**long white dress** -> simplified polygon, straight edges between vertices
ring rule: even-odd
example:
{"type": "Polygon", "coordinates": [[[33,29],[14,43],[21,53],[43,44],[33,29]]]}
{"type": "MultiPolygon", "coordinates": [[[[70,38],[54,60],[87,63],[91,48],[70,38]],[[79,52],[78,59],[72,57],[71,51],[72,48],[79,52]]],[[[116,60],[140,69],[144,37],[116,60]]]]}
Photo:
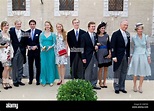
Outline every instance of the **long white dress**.
{"type": "Polygon", "coordinates": [[[150,43],[148,39],[148,36],[144,34],[142,34],[142,39],[139,38],[138,35],[136,35],[132,37],[130,47],[131,45],[131,50],[130,54],[132,55],[132,58],[128,68],[128,75],[141,76],[151,76],[151,71],[150,64],[148,62],[148,56],[150,56],[151,52],[150,43]]]}

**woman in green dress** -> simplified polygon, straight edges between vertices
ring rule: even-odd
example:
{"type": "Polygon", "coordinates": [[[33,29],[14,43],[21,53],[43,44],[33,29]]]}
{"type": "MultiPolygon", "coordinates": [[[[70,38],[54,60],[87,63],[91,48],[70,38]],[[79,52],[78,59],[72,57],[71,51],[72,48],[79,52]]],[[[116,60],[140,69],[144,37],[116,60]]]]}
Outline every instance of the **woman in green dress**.
{"type": "Polygon", "coordinates": [[[53,28],[50,22],[48,21],[46,21],[45,24],[45,31],[43,31],[40,35],[40,39],[41,55],[40,53],[41,61],[41,71],[40,78],[40,82],[44,87],[47,83],[48,84],[51,86],[53,86],[55,79],[58,79],[59,77],[58,71],[57,67],[55,63],[55,55],[54,48],[56,40],[56,36],[53,32],[53,28]]]}

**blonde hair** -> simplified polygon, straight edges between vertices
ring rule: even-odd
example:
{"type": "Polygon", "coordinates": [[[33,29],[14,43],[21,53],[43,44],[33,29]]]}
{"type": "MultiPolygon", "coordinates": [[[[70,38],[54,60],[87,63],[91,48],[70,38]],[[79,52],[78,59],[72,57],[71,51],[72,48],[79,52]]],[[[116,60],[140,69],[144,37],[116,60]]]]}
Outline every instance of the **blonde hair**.
{"type": "Polygon", "coordinates": [[[62,24],[61,23],[57,23],[56,26],[57,28],[57,25],[61,25],[62,28],[61,33],[62,31],[63,40],[66,41],[67,36],[66,32],[67,33],[64,29],[62,24]]]}
{"type": "Polygon", "coordinates": [[[73,23],[73,22],[77,20],[79,23],[80,21],[80,20],[76,18],[75,17],[72,21],[72,25],[73,23]]]}
{"type": "Polygon", "coordinates": [[[6,21],[2,21],[1,24],[1,30],[3,30],[3,26],[4,27],[9,23],[6,21]]]}
{"type": "Polygon", "coordinates": [[[53,32],[53,27],[50,21],[45,21],[45,25],[47,23],[49,23],[50,27],[50,31],[53,32]]]}
{"type": "Polygon", "coordinates": [[[20,22],[21,23],[22,23],[21,20],[17,20],[14,22],[14,26],[15,25],[20,22]]]}

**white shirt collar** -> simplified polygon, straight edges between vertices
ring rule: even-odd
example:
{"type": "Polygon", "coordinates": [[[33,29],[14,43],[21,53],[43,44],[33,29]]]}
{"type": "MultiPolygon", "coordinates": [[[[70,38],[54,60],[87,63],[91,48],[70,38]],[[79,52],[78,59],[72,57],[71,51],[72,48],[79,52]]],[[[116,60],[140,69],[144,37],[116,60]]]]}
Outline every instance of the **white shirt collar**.
{"type": "Polygon", "coordinates": [[[80,28],[76,29],[74,29],[75,34],[76,32],[76,30],[77,30],[79,34],[79,29],[80,28]]]}

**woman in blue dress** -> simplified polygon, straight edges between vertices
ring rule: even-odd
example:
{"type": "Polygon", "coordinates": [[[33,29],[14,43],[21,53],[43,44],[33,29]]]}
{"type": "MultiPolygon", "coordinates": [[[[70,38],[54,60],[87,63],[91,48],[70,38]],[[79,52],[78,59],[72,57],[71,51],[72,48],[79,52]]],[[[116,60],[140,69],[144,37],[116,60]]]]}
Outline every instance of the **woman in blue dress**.
{"type": "Polygon", "coordinates": [[[137,22],[136,27],[135,29],[137,33],[133,38],[132,36],[131,45],[130,62],[128,71],[128,75],[133,75],[133,80],[134,84],[133,91],[136,92],[137,92],[137,78],[139,75],[140,79],[138,89],[138,90],[141,94],[143,91],[142,92],[142,87],[143,81],[145,76],[151,76],[151,69],[149,64],[151,63],[151,57],[150,59],[151,52],[150,43],[148,39],[148,36],[143,33],[143,25],[142,23],[138,23],[137,22]]]}
{"type": "Polygon", "coordinates": [[[55,55],[54,48],[56,40],[56,36],[53,32],[53,28],[50,22],[48,21],[46,21],[45,24],[45,31],[43,31],[40,35],[40,39],[41,55],[40,53],[41,61],[41,71],[40,78],[40,82],[44,87],[47,83],[48,84],[51,86],[53,86],[55,79],[58,79],[59,77],[57,66],[55,63],[55,55]]]}

